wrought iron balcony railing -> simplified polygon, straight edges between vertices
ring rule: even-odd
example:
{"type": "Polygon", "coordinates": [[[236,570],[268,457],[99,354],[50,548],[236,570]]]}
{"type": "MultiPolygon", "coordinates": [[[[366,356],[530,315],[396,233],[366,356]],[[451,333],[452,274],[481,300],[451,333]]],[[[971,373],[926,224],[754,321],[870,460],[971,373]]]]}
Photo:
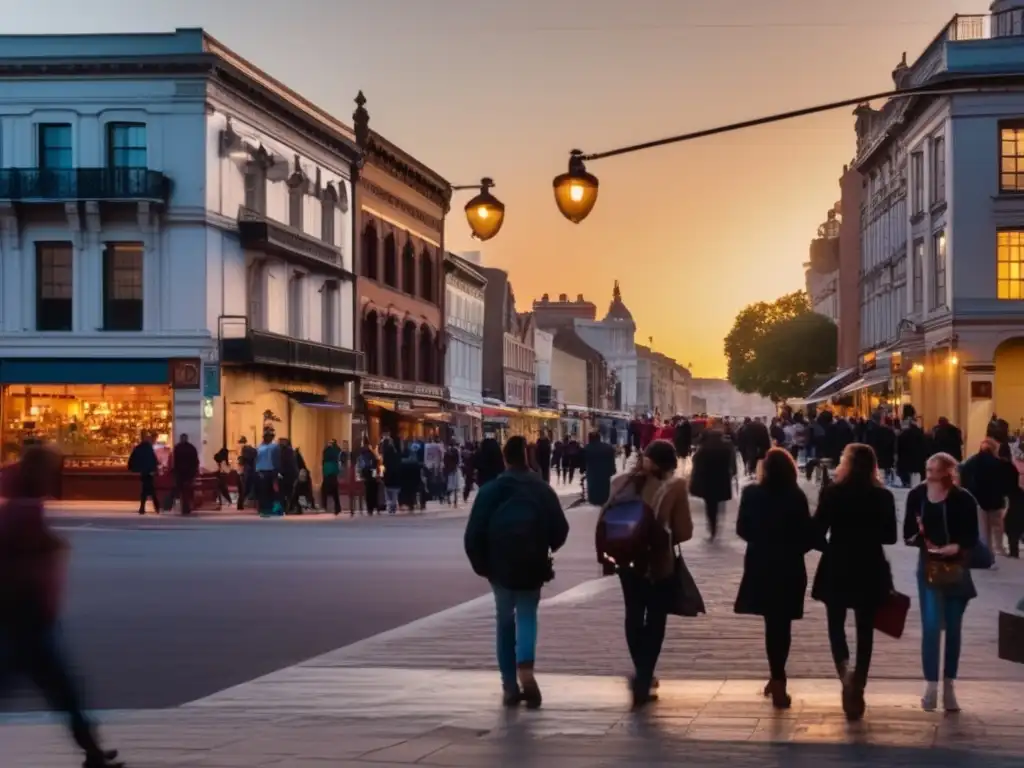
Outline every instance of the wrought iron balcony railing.
{"type": "Polygon", "coordinates": [[[229,364],[248,364],[290,367],[356,378],[365,373],[364,356],[362,352],[344,348],[302,340],[265,331],[247,329],[244,335],[221,338],[220,345],[221,362],[229,364]]]}
{"type": "Polygon", "coordinates": [[[62,169],[40,168],[0,168],[0,199],[21,202],[52,202],[92,200],[137,202],[141,201],[166,202],[170,194],[170,179],[161,172],[142,168],[74,168],[62,169]]]}

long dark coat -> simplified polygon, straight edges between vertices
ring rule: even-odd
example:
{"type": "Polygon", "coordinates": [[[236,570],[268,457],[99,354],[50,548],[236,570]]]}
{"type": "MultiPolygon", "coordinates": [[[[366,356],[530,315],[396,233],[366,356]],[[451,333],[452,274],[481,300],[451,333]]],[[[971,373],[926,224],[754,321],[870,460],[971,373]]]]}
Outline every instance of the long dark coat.
{"type": "Polygon", "coordinates": [[[917,424],[910,423],[899,434],[897,441],[897,470],[901,473],[911,474],[915,473],[924,474],[927,459],[926,448],[926,437],[924,431],[917,424]]]}
{"type": "Polygon", "coordinates": [[[609,500],[611,480],[616,471],[616,463],[615,450],[611,445],[601,442],[594,442],[588,444],[583,451],[585,465],[587,498],[588,502],[595,505],[603,505],[609,500]]]}
{"type": "Polygon", "coordinates": [[[813,599],[827,604],[851,608],[877,609],[887,598],[893,587],[892,574],[883,547],[897,542],[897,526],[894,497],[889,490],[873,485],[860,486],[841,481],[821,491],[814,519],[819,548],[823,553],[816,573],[812,590],[813,599]]]}
{"type": "Polygon", "coordinates": [[[702,499],[707,503],[718,503],[731,500],[733,491],[733,478],[736,472],[736,460],[735,451],[731,443],[716,440],[706,442],[700,446],[694,455],[691,476],[691,495],[702,499]]]}
{"type": "Polygon", "coordinates": [[[743,574],[735,605],[735,613],[793,619],[802,619],[808,580],[805,561],[805,554],[814,547],[816,536],[806,496],[800,488],[773,488],[760,485],[749,485],[742,492],[737,523],[737,535],[747,542],[743,574]]]}

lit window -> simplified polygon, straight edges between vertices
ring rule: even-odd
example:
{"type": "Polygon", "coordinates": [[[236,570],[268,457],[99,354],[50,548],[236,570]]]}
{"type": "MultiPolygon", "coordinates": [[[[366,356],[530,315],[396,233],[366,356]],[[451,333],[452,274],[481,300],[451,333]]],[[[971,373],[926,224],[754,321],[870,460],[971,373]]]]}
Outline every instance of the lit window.
{"type": "Polygon", "coordinates": [[[1024,126],[1005,126],[1000,126],[1000,191],[1013,193],[1024,192],[1024,126]]]}
{"type": "Polygon", "coordinates": [[[997,233],[997,298],[1004,300],[1019,300],[1024,299],[1024,230],[1005,230],[997,233]]]}

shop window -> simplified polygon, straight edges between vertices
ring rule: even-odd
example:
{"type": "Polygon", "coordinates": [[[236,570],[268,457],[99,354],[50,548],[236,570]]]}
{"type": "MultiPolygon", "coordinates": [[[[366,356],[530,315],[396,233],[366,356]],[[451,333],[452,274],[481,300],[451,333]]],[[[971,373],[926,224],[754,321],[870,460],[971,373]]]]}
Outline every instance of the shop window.
{"type": "Polygon", "coordinates": [[[16,458],[27,440],[40,439],[57,446],[65,457],[66,468],[107,468],[124,470],[128,457],[143,431],[155,434],[159,443],[167,444],[167,450],[158,450],[158,456],[165,458],[172,442],[171,391],[167,385],[136,386],[83,385],[12,385],[3,387],[3,408],[2,452],[4,463],[16,458]]]}
{"type": "Polygon", "coordinates": [[[103,254],[103,329],[109,331],[143,331],[143,262],[144,246],[140,243],[108,243],[103,254]]]}
{"type": "Polygon", "coordinates": [[[112,168],[146,168],[148,163],[146,125],[142,123],[110,123],[107,127],[108,155],[108,165],[112,168]]]}
{"type": "Polygon", "coordinates": [[[924,247],[924,240],[919,240],[914,243],[912,255],[912,286],[913,312],[918,316],[923,310],[924,300],[923,275],[924,247]]]}
{"type": "Polygon", "coordinates": [[[398,283],[397,268],[398,270],[396,243],[395,237],[393,233],[389,233],[386,237],[384,243],[384,283],[388,286],[394,288],[399,288],[398,283]]]}
{"type": "Polygon", "coordinates": [[[997,298],[1003,300],[1019,300],[1024,299],[1024,230],[1002,230],[997,233],[997,298]]]}
{"type": "Polygon", "coordinates": [[[65,123],[61,124],[41,124],[38,128],[38,160],[40,168],[55,170],[69,169],[73,167],[72,129],[70,124],[65,123]]]}
{"type": "Polygon", "coordinates": [[[73,323],[73,247],[71,243],[36,243],[36,329],[40,331],[71,331],[73,323]]]}
{"type": "Polygon", "coordinates": [[[411,242],[407,241],[403,249],[402,262],[402,289],[405,293],[416,296],[416,266],[415,251],[411,242]]]}
{"type": "Polygon", "coordinates": [[[379,280],[379,241],[376,228],[372,221],[365,226],[362,238],[362,275],[368,279],[379,280]]]}
{"type": "Polygon", "coordinates": [[[435,301],[434,270],[433,257],[432,253],[427,249],[422,252],[420,261],[421,281],[421,297],[426,301],[434,303],[435,301]]]}

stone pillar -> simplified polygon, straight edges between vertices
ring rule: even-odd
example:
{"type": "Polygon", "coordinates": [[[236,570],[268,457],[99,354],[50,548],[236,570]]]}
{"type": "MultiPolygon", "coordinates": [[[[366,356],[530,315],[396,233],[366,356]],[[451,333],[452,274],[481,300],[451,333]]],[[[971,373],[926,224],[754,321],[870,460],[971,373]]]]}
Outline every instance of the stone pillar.
{"type": "Polygon", "coordinates": [[[377,333],[376,337],[377,343],[377,356],[378,366],[377,375],[384,376],[386,368],[384,354],[385,349],[384,328],[387,318],[385,314],[377,313],[377,333]]]}
{"type": "Polygon", "coordinates": [[[417,382],[422,381],[421,372],[421,361],[420,357],[421,347],[421,336],[424,331],[423,327],[417,327],[413,352],[412,351],[413,371],[406,377],[408,381],[417,382]]]}

